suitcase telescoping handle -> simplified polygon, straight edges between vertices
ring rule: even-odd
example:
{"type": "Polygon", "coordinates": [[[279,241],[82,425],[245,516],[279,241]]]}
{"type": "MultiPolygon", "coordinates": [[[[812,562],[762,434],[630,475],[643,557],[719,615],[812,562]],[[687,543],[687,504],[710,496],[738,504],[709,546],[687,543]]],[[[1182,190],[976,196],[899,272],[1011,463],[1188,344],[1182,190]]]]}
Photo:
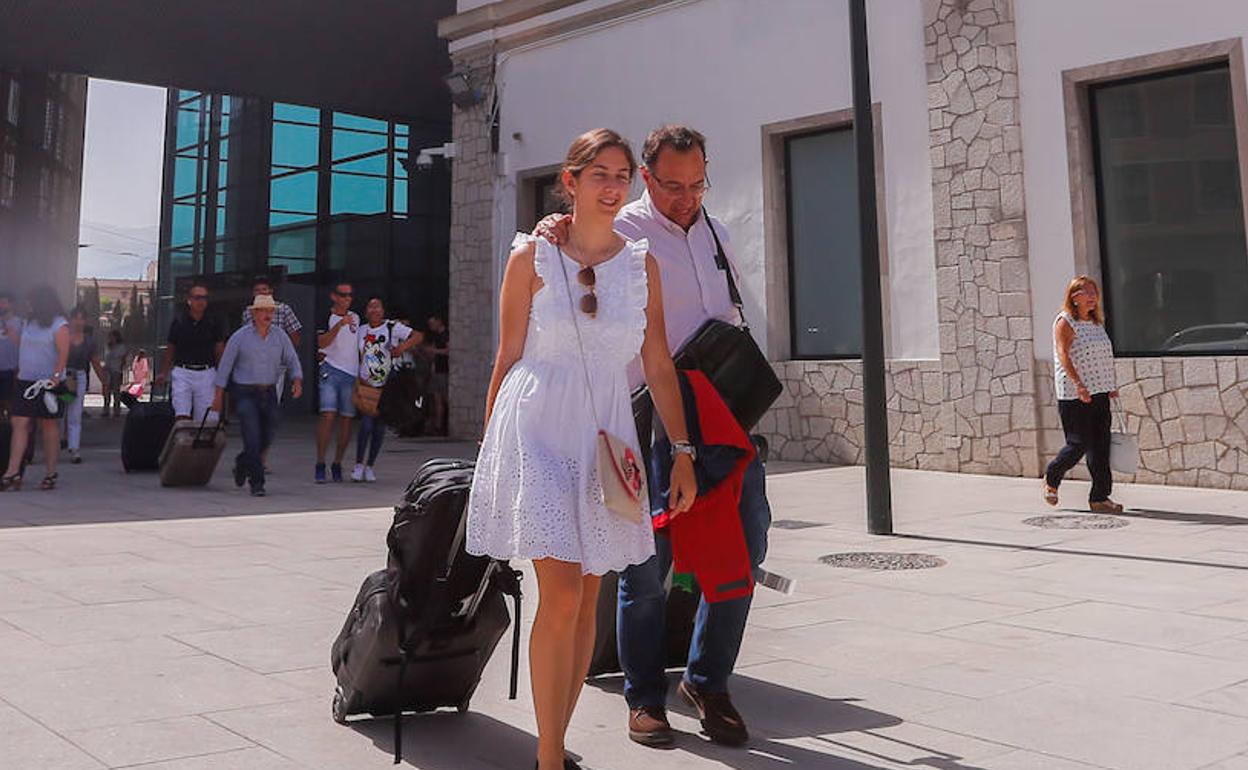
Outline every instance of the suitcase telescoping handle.
{"type": "Polygon", "coordinates": [[[216,437],[218,432],[223,429],[226,421],[223,413],[219,413],[217,422],[211,435],[206,442],[202,437],[208,418],[212,410],[207,410],[196,432],[192,445],[195,449],[211,446],[215,443],[216,437]]]}

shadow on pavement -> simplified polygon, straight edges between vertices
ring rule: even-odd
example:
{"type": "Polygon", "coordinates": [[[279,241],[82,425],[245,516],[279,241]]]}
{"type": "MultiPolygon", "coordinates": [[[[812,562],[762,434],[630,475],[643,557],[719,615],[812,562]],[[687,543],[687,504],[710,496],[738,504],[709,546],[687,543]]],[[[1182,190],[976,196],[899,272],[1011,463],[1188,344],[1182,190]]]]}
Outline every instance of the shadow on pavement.
{"type": "MultiPolygon", "coordinates": [[[[674,750],[688,752],[738,770],[774,770],[777,766],[823,770],[880,770],[881,766],[839,754],[865,756],[888,763],[943,770],[984,770],[977,766],[963,764],[960,757],[937,749],[895,739],[873,731],[900,725],[905,721],[896,716],[856,705],[854,698],[830,698],[794,689],[737,673],[733,679],[733,700],[744,709],[752,740],[746,748],[730,748],[713,743],[703,736],[678,733],[674,750]],[[828,745],[828,752],[818,751],[781,742],[800,738],[812,739],[828,745]],[[869,740],[838,741],[836,735],[869,736],[869,740]]],[[[602,691],[622,695],[623,677],[613,676],[593,679],[588,684],[602,691]]],[[[670,710],[696,720],[696,713],[673,692],[667,701],[670,710]]]]}
{"type": "Polygon", "coordinates": [[[1218,514],[1178,512],[1148,509],[1131,508],[1118,515],[1123,517],[1215,526],[1241,526],[1248,525],[1248,518],[1218,514]]]}
{"type": "MultiPolygon", "coordinates": [[[[478,768],[529,768],[536,751],[536,738],[527,732],[483,714],[471,712],[464,714],[444,710],[434,713],[409,715],[404,718],[403,741],[403,763],[421,770],[474,770],[478,768]]],[[[379,751],[393,754],[393,721],[389,717],[348,722],[349,727],[372,741],[379,751]]]]}
{"type": "Polygon", "coordinates": [[[965,545],[1029,552],[1068,555],[1185,566],[1206,567],[1229,570],[1248,571],[1248,565],[1232,564],[1184,559],[1061,548],[1042,545],[1038,546],[1016,543],[1000,542],[895,532],[894,537],[918,541],[965,545]]]}

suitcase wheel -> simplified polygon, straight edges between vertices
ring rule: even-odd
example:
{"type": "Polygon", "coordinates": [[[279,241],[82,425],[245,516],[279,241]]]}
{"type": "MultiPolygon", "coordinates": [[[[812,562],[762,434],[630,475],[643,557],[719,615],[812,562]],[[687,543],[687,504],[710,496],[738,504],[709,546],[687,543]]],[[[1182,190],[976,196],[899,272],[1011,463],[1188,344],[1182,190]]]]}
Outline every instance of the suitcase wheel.
{"type": "Polygon", "coordinates": [[[465,714],[468,712],[470,704],[470,700],[466,698],[466,699],[460,702],[456,707],[459,714],[465,714]]]}
{"type": "Polygon", "coordinates": [[[335,722],[342,724],[346,724],[347,720],[346,703],[344,695],[340,687],[336,689],[333,696],[332,705],[332,716],[335,722]]]}

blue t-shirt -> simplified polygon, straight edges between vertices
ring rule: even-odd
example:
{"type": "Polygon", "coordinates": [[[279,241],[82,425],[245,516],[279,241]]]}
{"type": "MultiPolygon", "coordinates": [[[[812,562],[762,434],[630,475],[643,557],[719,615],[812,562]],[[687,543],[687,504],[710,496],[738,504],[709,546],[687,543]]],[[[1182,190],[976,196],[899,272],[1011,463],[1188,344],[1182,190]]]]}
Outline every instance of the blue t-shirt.
{"type": "Polygon", "coordinates": [[[56,370],[57,356],[55,337],[56,331],[68,324],[63,316],[57,316],[49,327],[39,325],[34,319],[28,320],[22,332],[19,354],[18,379],[32,381],[50,378],[56,370]]]}

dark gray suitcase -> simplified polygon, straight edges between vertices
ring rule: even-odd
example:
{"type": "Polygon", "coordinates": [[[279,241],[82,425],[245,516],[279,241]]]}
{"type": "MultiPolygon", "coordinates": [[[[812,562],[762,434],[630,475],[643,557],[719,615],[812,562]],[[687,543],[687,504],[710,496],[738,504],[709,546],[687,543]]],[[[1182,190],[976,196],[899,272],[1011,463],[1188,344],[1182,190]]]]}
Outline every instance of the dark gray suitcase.
{"type": "Polygon", "coordinates": [[[176,423],[170,432],[159,459],[161,486],[205,486],[211,480],[226,444],[223,418],[214,426],[207,426],[207,413],[199,425],[185,420],[176,423]]]}
{"type": "Polygon", "coordinates": [[[406,711],[426,712],[449,706],[465,713],[485,666],[511,621],[503,596],[511,595],[515,604],[512,646],[510,697],[516,698],[519,653],[520,575],[505,562],[468,554],[464,548],[467,498],[473,472],[472,461],[432,460],[419,469],[404,494],[387,537],[388,567],[366,578],[331,652],[331,665],[338,682],[333,701],[333,718],[342,723],[352,714],[394,715],[396,763],[401,755],[401,715],[406,711]]]}

